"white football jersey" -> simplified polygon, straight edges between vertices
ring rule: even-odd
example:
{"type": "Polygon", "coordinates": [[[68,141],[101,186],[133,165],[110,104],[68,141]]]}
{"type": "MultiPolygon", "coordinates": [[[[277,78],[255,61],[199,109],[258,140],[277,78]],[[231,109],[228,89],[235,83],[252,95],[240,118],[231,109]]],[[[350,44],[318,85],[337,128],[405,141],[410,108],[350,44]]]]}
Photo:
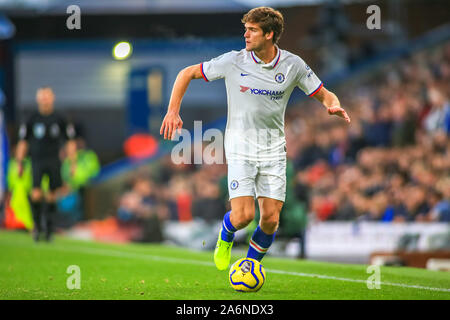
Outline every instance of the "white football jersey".
{"type": "Polygon", "coordinates": [[[277,47],[277,55],[271,62],[266,64],[262,61],[252,52],[245,49],[229,52],[201,64],[202,75],[206,81],[211,81],[224,78],[227,92],[228,111],[224,145],[227,160],[271,161],[286,158],[286,146],[284,131],[284,120],[286,107],[290,96],[296,85],[309,96],[313,96],[323,85],[317,76],[300,57],[277,47]]]}

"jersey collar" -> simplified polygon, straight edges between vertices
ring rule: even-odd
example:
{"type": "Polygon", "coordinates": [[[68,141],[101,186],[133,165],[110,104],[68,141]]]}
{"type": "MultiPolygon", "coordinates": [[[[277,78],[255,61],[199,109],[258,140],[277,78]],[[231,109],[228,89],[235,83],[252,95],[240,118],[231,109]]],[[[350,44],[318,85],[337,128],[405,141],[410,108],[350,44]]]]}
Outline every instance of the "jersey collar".
{"type": "Polygon", "coordinates": [[[281,51],[277,45],[275,45],[276,49],[277,49],[277,53],[274,59],[270,62],[265,64],[263,61],[256,56],[252,50],[251,52],[251,56],[254,62],[258,64],[262,64],[260,65],[265,68],[271,68],[269,69],[275,68],[275,67],[279,62],[281,54],[281,51]]]}

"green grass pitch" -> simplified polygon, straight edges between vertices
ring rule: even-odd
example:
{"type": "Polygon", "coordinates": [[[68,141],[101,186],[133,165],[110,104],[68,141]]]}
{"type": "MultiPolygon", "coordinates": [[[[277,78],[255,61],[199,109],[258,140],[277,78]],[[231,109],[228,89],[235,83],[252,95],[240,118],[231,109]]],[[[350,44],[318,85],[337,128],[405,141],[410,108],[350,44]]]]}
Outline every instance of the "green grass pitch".
{"type": "MultiPolygon", "coordinates": [[[[329,299],[334,300],[419,299],[450,300],[450,273],[403,267],[380,267],[380,289],[368,289],[367,280],[371,275],[367,270],[367,265],[341,264],[267,257],[263,261],[267,276],[266,283],[258,293],[245,293],[235,292],[228,283],[228,272],[215,270],[212,252],[200,252],[174,247],[158,245],[138,244],[117,245],[74,240],[57,236],[52,243],[34,243],[30,235],[23,232],[0,231],[0,300],[22,299],[57,300],[82,299],[119,299],[194,300],[302,300],[329,299]],[[67,281],[71,274],[66,271],[71,264],[80,267],[80,289],[68,289],[67,281]]],[[[233,255],[232,263],[242,256],[233,255]]]]}

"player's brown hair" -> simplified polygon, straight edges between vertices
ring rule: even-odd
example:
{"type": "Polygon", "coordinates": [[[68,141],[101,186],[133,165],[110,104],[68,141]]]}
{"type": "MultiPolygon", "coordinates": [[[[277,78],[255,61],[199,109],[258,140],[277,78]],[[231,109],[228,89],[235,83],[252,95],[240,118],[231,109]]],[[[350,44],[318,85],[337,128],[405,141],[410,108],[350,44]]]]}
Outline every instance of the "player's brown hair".
{"type": "Polygon", "coordinates": [[[270,33],[272,31],[274,32],[272,41],[276,44],[279,40],[284,29],[284,20],[283,15],[279,11],[274,9],[270,7],[259,7],[252,9],[247,13],[246,13],[241,20],[244,25],[247,22],[258,23],[262,30],[264,34],[270,33]]]}

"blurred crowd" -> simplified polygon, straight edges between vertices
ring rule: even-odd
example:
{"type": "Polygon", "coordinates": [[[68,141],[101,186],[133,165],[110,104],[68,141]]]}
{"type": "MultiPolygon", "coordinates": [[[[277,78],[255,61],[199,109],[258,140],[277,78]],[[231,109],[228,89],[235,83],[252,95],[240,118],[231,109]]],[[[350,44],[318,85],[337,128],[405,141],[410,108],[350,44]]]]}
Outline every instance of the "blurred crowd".
{"type": "MultiPolygon", "coordinates": [[[[174,165],[169,154],[159,162],[156,170],[141,169],[128,181],[118,201],[117,208],[117,223],[122,230],[130,228],[130,240],[151,242],[167,240],[167,232],[163,234],[163,224],[167,225],[167,222],[181,223],[189,227],[189,234],[196,229],[195,222],[199,222],[206,227],[222,219],[228,205],[227,196],[226,165],[205,165],[197,166],[188,164],[184,165],[174,165]],[[135,229],[140,230],[135,233],[135,229]]],[[[174,236],[172,240],[176,241],[180,237],[174,236]]]]}
{"type": "Polygon", "coordinates": [[[306,201],[314,218],[320,220],[361,220],[402,222],[409,221],[450,221],[450,43],[445,46],[410,56],[382,68],[370,76],[339,89],[336,93],[352,119],[350,126],[328,115],[315,103],[309,102],[288,111],[286,129],[288,148],[288,157],[295,163],[298,193],[306,201]]]}

